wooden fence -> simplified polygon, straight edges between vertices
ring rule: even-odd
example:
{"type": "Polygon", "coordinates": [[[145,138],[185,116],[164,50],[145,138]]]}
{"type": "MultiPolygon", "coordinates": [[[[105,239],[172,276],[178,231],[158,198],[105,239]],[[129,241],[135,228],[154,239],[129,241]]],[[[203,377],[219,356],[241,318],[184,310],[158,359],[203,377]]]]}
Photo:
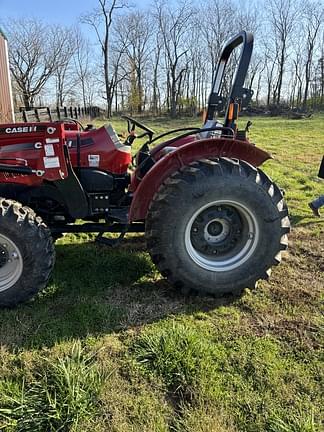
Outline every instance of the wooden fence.
{"type": "Polygon", "coordinates": [[[104,114],[103,110],[96,106],[84,108],[82,107],[57,107],[53,109],[48,107],[41,107],[28,110],[22,109],[18,112],[15,115],[16,122],[33,122],[52,121],[63,120],[68,118],[77,119],[90,118],[92,119],[100,116],[104,114]]]}

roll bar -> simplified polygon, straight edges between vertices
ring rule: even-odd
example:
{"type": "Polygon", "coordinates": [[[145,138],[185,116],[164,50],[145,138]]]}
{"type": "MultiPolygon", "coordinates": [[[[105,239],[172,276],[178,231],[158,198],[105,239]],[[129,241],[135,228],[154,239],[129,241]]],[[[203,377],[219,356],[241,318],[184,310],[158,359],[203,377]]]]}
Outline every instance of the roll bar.
{"type": "Polygon", "coordinates": [[[206,121],[214,119],[215,112],[223,109],[226,102],[227,102],[225,119],[224,125],[225,127],[229,125],[228,117],[230,104],[239,99],[243,105],[247,105],[253,95],[252,91],[243,87],[247,73],[253,49],[253,33],[242,31],[231,39],[227,41],[223,48],[219,59],[208,102],[206,121]],[[232,87],[227,101],[222,97],[221,92],[225,69],[231,54],[238,45],[242,45],[240,57],[232,84],[232,87]]]}

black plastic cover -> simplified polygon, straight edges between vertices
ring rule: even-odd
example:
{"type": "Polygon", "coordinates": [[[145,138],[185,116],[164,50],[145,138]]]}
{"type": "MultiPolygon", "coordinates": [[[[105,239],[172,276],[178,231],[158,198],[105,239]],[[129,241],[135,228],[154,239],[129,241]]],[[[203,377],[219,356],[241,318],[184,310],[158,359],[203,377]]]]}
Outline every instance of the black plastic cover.
{"type": "Polygon", "coordinates": [[[114,179],[112,175],[104,171],[101,171],[97,169],[87,168],[83,168],[79,170],[78,175],[80,182],[84,189],[88,192],[101,192],[112,191],[114,187],[114,179]]]}

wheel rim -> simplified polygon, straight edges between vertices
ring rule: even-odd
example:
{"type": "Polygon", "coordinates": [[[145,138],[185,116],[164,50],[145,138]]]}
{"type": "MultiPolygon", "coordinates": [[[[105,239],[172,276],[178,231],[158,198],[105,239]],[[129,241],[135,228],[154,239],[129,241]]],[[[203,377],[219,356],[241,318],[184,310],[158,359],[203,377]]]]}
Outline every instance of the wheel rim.
{"type": "Polygon", "coordinates": [[[17,282],[20,277],[22,273],[23,267],[23,263],[22,256],[19,249],[14,242],[4,235],[0,233],[0,292],[4,291],[12,286],[17,282]]]}
{"type": "Polygon", "coordinates": [[[252,211],[240,202],[228,200],[219,200],[207,204],[196,211],[190,219],[187,225],[185,233],[185,245],[187,252],[193,261],[202,268],[215,272],[222,272],[232,270],[240,266],[250,258],[254,252],[259,240],[259,227],[255,216],[252,211]]]}

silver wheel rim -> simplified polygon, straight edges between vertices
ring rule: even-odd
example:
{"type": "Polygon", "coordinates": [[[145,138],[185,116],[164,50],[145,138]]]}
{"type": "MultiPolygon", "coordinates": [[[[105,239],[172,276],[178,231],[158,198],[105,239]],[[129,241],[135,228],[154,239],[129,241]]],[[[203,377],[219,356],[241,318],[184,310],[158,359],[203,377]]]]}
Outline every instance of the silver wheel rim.
{"type": "Polygon", "coordinates": [[[199,266],[204,269],[215,272],[223,272],[232,270],[238,268],[252,256],[255,250],[259,240],[259,227],[255,216],[252,211],[243,204],[239,202],[230,200],[219,200],[207,204],[198,209],[191,217],[187,225],[185,232],[185,246],[188,254],[193,261],[199,266]],[[205,221],[198,223],[208,211],[213,216],[205,224],[205,221]],[[195,237],[199,235],[200,240],[199,247],[197,247],[195,237]],[[232,221],[228,214],[232,214],[236,217],[232,221]],[[236,230],[234,239],[232,231],[236,230]],[[212,226],[215,232],[209,231],[212,226]]]}
{"type": "Polygon", "coordinates": [[[23,269],[23,261],[22,256],[19,249],[14,242],[4,235],[0,233],[0,292],[4,291],[13,286],[19,279],[22,273],[23,269]]]}

